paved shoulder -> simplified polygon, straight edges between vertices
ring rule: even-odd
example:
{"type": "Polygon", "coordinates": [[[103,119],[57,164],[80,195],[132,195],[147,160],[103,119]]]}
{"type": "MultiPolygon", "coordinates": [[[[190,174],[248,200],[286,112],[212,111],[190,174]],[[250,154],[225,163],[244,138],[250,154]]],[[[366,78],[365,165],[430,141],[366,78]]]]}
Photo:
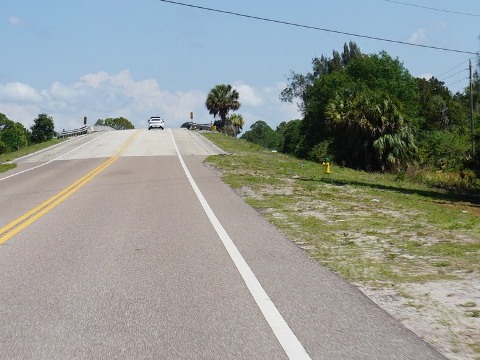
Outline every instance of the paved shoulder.
{"type": "Polygon", "coordinates": [[[322,266],[316,261],[308,257],[305,252],[284,236],[255,211],[244,203],[242,199],[227,186],[220,181],[216,174],[191,157],[186,159],[187,164],[209,204],[264,288],[267,293],[295,334],[313,359],[445,359],[444,357],[399,323],[357,289],[322,266]]]}

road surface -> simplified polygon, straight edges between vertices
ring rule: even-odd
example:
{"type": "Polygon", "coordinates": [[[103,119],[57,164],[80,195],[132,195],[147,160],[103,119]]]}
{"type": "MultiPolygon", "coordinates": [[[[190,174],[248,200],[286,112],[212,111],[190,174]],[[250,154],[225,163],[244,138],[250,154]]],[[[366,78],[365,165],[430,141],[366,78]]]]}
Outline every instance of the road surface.
{"type": "Polygon", "coordinates": [[[18,160],[18,167],[0,176],[0,359],[357,359],[444,359],[440,355],[378,307],[359,291],[314,261],[249,207],[203,163],[205,156],[222,152],[196,133],[181,128],[150,131],[140,129],[93,134],[73,139],[42,152],[18,160]]]}

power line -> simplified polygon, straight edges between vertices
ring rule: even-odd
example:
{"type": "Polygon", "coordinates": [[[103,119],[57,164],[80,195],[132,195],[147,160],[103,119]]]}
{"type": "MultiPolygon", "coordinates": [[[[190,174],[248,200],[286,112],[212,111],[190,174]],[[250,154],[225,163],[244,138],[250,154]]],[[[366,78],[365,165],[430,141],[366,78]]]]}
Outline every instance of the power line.
{"type": "Polygon", "coordinates": [[[442,9],[424,6],[398,1],[390,0],[383,0],[385,1],[402,5],[404,5],[419,8],[430,10],[432,10],[442,12],[451,13],[459,15],[469,16],[474,17],[480,17],[480,14],[476,14],[470,13],[460,12],[449,10],[442,9]]]}
{"type": "Polygon", "coordinates": [[[456,66],[447,71],[446,71],[443,73],[439,75],[438,74],[438,78],[439,78],[448,73],[456,69],[466,63],[473,58],[470,58],[462,62],[456,66]]]}
{"type": "Polygon", "coordinates": [[[442,79],[441,81],[444,81],[457,75],[464,72],[465,71],[469,69],[466,68],[464,69],[463,69],[449,76],[442,79]]]}
{"type": "Polygon", "coordinates": [[[444,86],[447,87],[447,88],[458,83],[469,79],[468,77],[465,77],[461,79],[447,85],[444,86]]]}
{"type": "Polygon", "coordinates": [[[446,48],[426,45],[409,43],[404,41],[394,40],[383,38],[359,34],[340,31],[295,23],[284,21],[267,18],[223,10],[211,8],[168,0],[158,0],[156,1],[187,7],[208,11],[224,14],[247,18],[257,20],[285,25],[302,28],[327,32],[355,37],[363,38],[380,41],[405,45],[444,51],[451,52],[468,54],[473,55],[477,55],[477,53],[469,51],[446,48]]]}

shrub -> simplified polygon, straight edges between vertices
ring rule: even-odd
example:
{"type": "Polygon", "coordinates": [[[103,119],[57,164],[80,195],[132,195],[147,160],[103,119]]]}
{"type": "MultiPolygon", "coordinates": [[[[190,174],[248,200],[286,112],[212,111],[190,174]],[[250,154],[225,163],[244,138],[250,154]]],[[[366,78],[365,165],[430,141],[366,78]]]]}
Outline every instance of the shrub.
{"type": "Polygon", "coordinates": [[[420,156],[422,165],[444,170],[460,170],[464,168],[470,144],[468,134],[465,134],[458,131],[430,131],[424,132],[419,142],[420,156]]]}
{"type": "Polygon", "coordinates": [[[321,142],[316,145],[308,152],[308,157],[307,155],[308,160],[311,160],[319,163],[323,162],[325,158],[329,158],[331,162],[332,160],[331,152],[330,150],[331,142],[330,140],[326,140],[321,142]]]}

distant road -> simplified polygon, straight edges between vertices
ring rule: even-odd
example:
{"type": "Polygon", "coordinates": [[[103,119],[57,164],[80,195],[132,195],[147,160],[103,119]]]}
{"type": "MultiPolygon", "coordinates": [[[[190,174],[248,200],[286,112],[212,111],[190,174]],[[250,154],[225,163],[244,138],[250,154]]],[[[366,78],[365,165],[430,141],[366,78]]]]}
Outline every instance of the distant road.
{"type": "Polygon", "coordinates": [[[223,152],[198,134],[184,129],[113,131],[74,138],[47,150],[18,160],[18,167],[0,176],[0,359],[347,359],[445,359],[357,290],[318,264],[249,207],[202,162],[206,156],[223,152]]]}

